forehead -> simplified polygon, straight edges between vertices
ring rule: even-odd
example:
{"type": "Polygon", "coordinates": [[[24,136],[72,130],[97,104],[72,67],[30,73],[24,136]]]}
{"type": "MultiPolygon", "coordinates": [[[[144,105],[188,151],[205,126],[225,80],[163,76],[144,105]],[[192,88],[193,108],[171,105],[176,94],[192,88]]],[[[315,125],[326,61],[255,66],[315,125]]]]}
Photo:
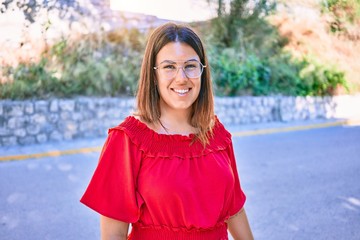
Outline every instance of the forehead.
{"type": "Polygon", "coordinates": [[[186,61],[192,59],[200,60],[199,57],[194,49],[189,45],[185,43],[177,42],[171,42],[167,44],[166,44],[159,52],[156,57],[156,62],[159,63],[168,60],[176,62],[186,61]]]}

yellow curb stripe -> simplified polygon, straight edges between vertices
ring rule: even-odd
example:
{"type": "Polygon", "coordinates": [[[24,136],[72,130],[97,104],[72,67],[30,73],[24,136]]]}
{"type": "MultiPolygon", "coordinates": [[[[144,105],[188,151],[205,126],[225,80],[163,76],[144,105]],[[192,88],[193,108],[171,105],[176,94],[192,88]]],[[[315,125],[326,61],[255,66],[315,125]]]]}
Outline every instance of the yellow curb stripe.
{"type": "Polygon", "coordinates": [[[17,155],[0,157],[0,162],[3,161],[23,160],[28,159],[38,158],[51,157],[55,157],[64,155],[68,155],[84,153],[98,152],[101,151],[102,147],[91,147],[87,148],[84,148],[67,150],[59,151],[60,150],[46,152],[33,154],[17,155]]]}
{"type": "Polygon", "coordinates": [[[296,131],[313,129],[318,128],[324,128],[334,126],[338,126],[343,125],[346,123],[343,121],[339,122],[325,123],[318,124],[314,124],[303,126],[284,127],[278,128],[261,129],[255,130],[238,132],[232,133],[232,136],[238,137],[249,136],[260,135],[276,133],[285,132],[296,131]]]}
{"type": "MultiPolygon", "coordinates": [[[[263,129],[246,131],[238,132],[232,132],[232,136],[237,137],[260,135],[276,133],[285,132],[305,130],[320,128],[324,128],[328,127],[346,125],[360,125],[360,119],[354,119],[352,120],[348,120],[332,122],[306,125],[289,127],[275,128],[263,129]]],[[[97,152],[101,151],[102,147],[99,146],[95,147],[83,148],[67,150],[59,151],[61,150],[32,154],[16,155],[10,156],[6,156],[0,157],[0,162],[5,161],[24,160],[29,159],[49,157],[55,157],[59,156],[86,153],[97,152]]]]}

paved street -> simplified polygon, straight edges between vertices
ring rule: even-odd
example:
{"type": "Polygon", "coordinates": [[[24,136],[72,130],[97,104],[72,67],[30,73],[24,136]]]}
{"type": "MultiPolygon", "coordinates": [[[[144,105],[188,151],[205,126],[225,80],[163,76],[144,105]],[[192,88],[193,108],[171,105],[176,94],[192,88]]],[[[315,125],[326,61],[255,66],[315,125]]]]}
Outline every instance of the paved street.
{"type": "Polygon", "coordinates": [[[242,183],[248,197],[247,210],[256,239],[271,240],[308,239],[325,240],[335,239],[354,240],[360,240],[360,127],[333,127],[328,128],[241,138],[235,138],[236,152],[242,183]]]}
{"type": "MultiPolygon", "coordinates": [[[[338,126],[325,128],[238,137],[233,138],[242,186],[248,197],[246,209],[256,240],[268,240],[311,239],[322,240],[337,239],[356,240],[360,239],[360,126],[338,126]]],[[[0,161],[0,240],[36,240],[45,239],[58,240],[99,239],[99,223],[97,214],[80,204],[79,200],[86,187],[96,165],[99,151],[79,154],[62,155],[55,157],[47,157],[17,161],[0,161]]],[[[0,149],[0,156],[32,153],[98,146],[102,144],[104,139],[95,139],[48,145],[0,149]]]]}

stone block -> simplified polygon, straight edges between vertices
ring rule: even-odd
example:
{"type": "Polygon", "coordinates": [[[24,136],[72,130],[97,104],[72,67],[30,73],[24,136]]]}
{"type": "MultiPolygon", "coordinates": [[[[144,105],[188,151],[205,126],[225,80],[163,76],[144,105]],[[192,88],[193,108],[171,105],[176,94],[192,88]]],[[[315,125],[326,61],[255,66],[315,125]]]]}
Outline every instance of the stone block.
{"type": "Polygon", "coordinates": [[[23,116],[25,117],[15,117],[9,118],[7,122],[7,126],[9,129],[13,129],[22,128],[26,127],[29,122],[30,121],[28,116],[23,116]]]}
{"type": "Polygon", "coordinates": [[[294,120],[294,118],[291,111],[287,110],[283,110],[283,108],[280,112],[281,121],[286,122],[290,122],[288,121],[294,120]]]}
{"type": "Polygon", "coordinates": [[[46,143],[48,139],[46,135],[47,134],[40,134],[36,136],[36,141],[39,143],[46,143]]]}
{"type": "Polygon", "coordinates": [[[29,114],[29,115],[34,113],[34,106],[33,102],[29,102],[31,101],[25,103],[25,114],[29,114]]]}
{"type": "Polygon", "coordinates": [[[35,101],[34,106],[35,104],[35,112],[38,113],[44,114],[48,113],[49,102],[44,100],[37,100],[39,101],[35,101]]]}
{"type": "Polygon", "coordinates": [[[75,103],[75,110],[76,112],[80,112],[87,111],[89,108],[89,101],[87,99],[83,98],[79,99],[77,99],[75,103]]]}
{"type": "Polygon", "coordinates": [[[12,130],[11,132],[10,129],[5,127],[0,127],[0,137],[9,136],[12,134],[12,130]]]}
{"type": "Polygon", "coordinates": [[[281,116],[280,109],[278,107],[274,107],[269,111],[271,112],[271,116],[270,119],[272,119],[274,121],[281,121],[281,116]]]}
{"type": "Polygon", "coordinates": [[[19,144],[22,145],[28,145],[35,144],[36,142],[36,140],[34,136],[27,136],[23,137],[19,137],[18,140],[19,144]]]}
{"type": "Polygon", "coordinates": [[[41,128],[41,133],[45,133],[49,135],[51,133],[56,130],[57,130],[57,125],[48,123],[44,125],[41,128]]]}
{"type": "Polygon", "coordinates": [[[41,125],[46,124],[47,120],[46,116],[45,114],[37,113],[34,115],[29,117],[29,120],[30,124],[39,125],[41,125]]]}
{"type": "Polygon", "coordinates": [[[249,124],[251,122],[249,118],[247,117],[245,117],[241,119],[241,123],[244,124],[249,124]]]}
{"type": "Polygon", "coordinates": [[[254,114],[251,118],[251,122],[253,123],[257,123],[261,122],[261,118],[259,116],[255,115],[254,114]]]}
{"type": "Polygon", "coordinates": [[[85,121],[80,124],[79,125],[79,130],[80,132],[89,131],[94,128],[95,124],[94,121],[96,120],[88,120],[90,121],[85,121]]]}
{"type": "Polygon", "coordinates": [[[95,104],[95,108],[98,109],[104,109],[106,107],[107,103],[105,99],[103,99],[99,98],[101,99],[96,99],[94,103],[95,104]]]}
{"type": "Polygon", "coordinates": [[[91,138],[98,137],[98,136],[95,132],[91,131],[92,132],[88,131],[87,132],[83,132],[81,135],[86,138],[91,138]]]}
{"type": "Polygon", "coordinates": [[[257,107],[262,105],[262,98],[260,97],[253,97],[252,100],[252,106],[253,106],[257,107]]]}
{"type": "Polygon", "coordinates": [[[106,111],[104,110],[100,110],[96,112],[96,117],[97,119],[101,119],[105,117],[106,115],[106,111]]]}
{"type": "Polygon", "coordinates": [[[92,101],[88,100],[88,104],[87,105],[89,110],[96,110],[97,109],[94,101],[92,101]]]}
{"type": "Polygon", "coordinates": [[[72,120],[79,122],[83,120],[84,118],[84,114],[81,112],[74,112],[72,115],[72,120]]]}
{"type": "Polygon", "coordinates": [[[73,112],[75,108],[75,100],[59,100],[59,107],[61,111],[66,111],[73,112]]]}
{"type": "Polygon", "coordinates": [[[5,146],[13,146],[18,144],[17,139],[15,136],[11,136],[9,137],[3,137],[2,140],[2,145],[5,146]]]}
{"type": "Polygon", "coordinates": [[[59,131],[64,133],[67,132],[72,132],[72,133],[76,132],[78,127],[76,122],[70,121],[61,121],[60,123],[59,121],[58,127],[59,131]]]}
{"type": "Polygon", "coordinates": [[[8,121],[4,118],[6,117],[3,117],[1,114],[0,117],[0,128],[5,127],[7,122],[8,121]]]}
{"type": "Polygon", "coordinates": [[[74,133],[69,132],[65,132],[63,135],[63,140],[71,140],[75,137],[73,137],[74,133]]]}
{"type": "Polygon", "coordinates": [[[233,119],[233,123],[231,124],[240,124],[241,122],[241,118],[240,117],[236,117],[233,119]]]}
{"type": "Polygon", "coordinates": [[[239,105],[240,107],[241,101],[241,97],[234,97],[234,105],[238,107],[239,105]]]}
{"type": "Polygon", "coordinates": [[[128,101],[123,101],[125,100],[119,102],[119,106],[121,109],[126,107],[128,103],[126,102],[128,101]]]}
{"type": "Polygon", "coordinates": [[[106,100],[108,101],[107,102],[106,107],[109,109],[116,109],[118,105],[119,101],[118,99],[114,98],[110,98],[106,100]]]}
{"type": "Polygon", "coordinates": [[[90,120],[94,119],[95,117],[95,113],[92,111],[84,111],[80,114],[82,114],[83,120],[83,121],[90,120]]]}
{"type": "Polygon", "coordinates": [[[267,99],[267,105],[272,106],[274,106],[275,105],[277,101],[275,97],[269,97],[265,98],[267,99]]]}
{"type": "Polygon", "coordinates": [[[63,140],[63,137],[61,133],[57,131],[55,131],[51,133],[49,137],[50,140],[53,141],[59,141],[63,140]]]}
{"type": "Polygon", "coordinates": [[[59,120],[59,115],[56,113],[52,113],[47,115],[47,119],[48,123],[49,123],[53,124],[58,122],[59,120]]]}
{"type": "Polygon", "coordinates": [[[72,114],[73,114],[72,112],[64,111],[60,113],[60,119],[63,120],[71,120],[72,118],[72,114]]]}
{"type": "Polygon", "coordinates": [[[27,134],[26,135],[26,130],[23,128],[19,128],[14,130],[14,134],[16,137],[20,137],[22,138],[26,136],[27,134]]]}
{"type": "Polygon", "coordinates": [[[30,135],[35,135],[39,134],[41,129],[40,125],[28,125],[26,128],[26,132],[30,135]]]}
{"type": "Polygon", "coordinates": [[[59,110],[59,101],[56,99],[52,100],[51,100],[49,109],[52,113],[60,111],[59,110]]]}
{"type": "Polygon", "coordinates": [[[22,102],[7,102],[3,107],[4,116],[7,117],[19,117],[24,115],[24,106],[22,102]]]}

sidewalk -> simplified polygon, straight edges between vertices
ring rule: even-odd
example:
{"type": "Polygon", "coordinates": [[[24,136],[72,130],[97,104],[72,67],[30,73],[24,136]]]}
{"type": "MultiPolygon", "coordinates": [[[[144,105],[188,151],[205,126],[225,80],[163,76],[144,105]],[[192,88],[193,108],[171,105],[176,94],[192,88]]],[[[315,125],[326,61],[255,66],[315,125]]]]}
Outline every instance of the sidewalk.
{"type": "MultiPolygon", "coordinates": [[[[337,120],[325,121],[318,120],[302,122],[256,124],[227,127],[234,137],[234,146],[237,164],[242,186],[247,196],[246,210],[256,240],[301,239],[315,239],[319,240],[338,239],[356,240],[360,238],[359,226],[360,198],[359,174],[360,138],[360,127],[348,127],[345,121],[337,120]],[[328,128],[313,130],[304,129],[328,127],[328,128]],[[272,135],[257,135],[272,133],[272,135]],[[299,131],[283,133],[285,131],[299,131]]],[[[30,146],[19,146],[6,149],[0,147],[0,157],[7,156],[8,160],[0,160],[0,225],[1,239],[25,239],[29,240],[48,239],[100,239],[99,215],[78,202],[86,188],[97,165],[101,147],[105,141],[105,137],[93,139],[86,139],[30,146]],[[22,161],[10,161],[12,156],[24,156],[22,161]],[[80,150],[93,152],[68,155],[80,150]],[[43,154],[41,159],[28,154],[43,154]]]]}
{"type": "MultiPolygon", "coordinates": [[[[23,160],[37,158],[74,154],[79,153],[100,152],[106,137],[100,137],[102,138],[81,139],[33,145],[23,146],[0,147],[0,162],[16,160],[23,160]]],[[[232,135],[234,137],[242,137],[256,135],[268,134],[293,131],[298,131],[310,129],[319,128],[338,126],[343,126],[360,125],[360,118],[354,119],[321,119],[304,121],[286,122],[277,122],[253,124],[233,125],[227,125],[225,126],[232,135]]]]}

